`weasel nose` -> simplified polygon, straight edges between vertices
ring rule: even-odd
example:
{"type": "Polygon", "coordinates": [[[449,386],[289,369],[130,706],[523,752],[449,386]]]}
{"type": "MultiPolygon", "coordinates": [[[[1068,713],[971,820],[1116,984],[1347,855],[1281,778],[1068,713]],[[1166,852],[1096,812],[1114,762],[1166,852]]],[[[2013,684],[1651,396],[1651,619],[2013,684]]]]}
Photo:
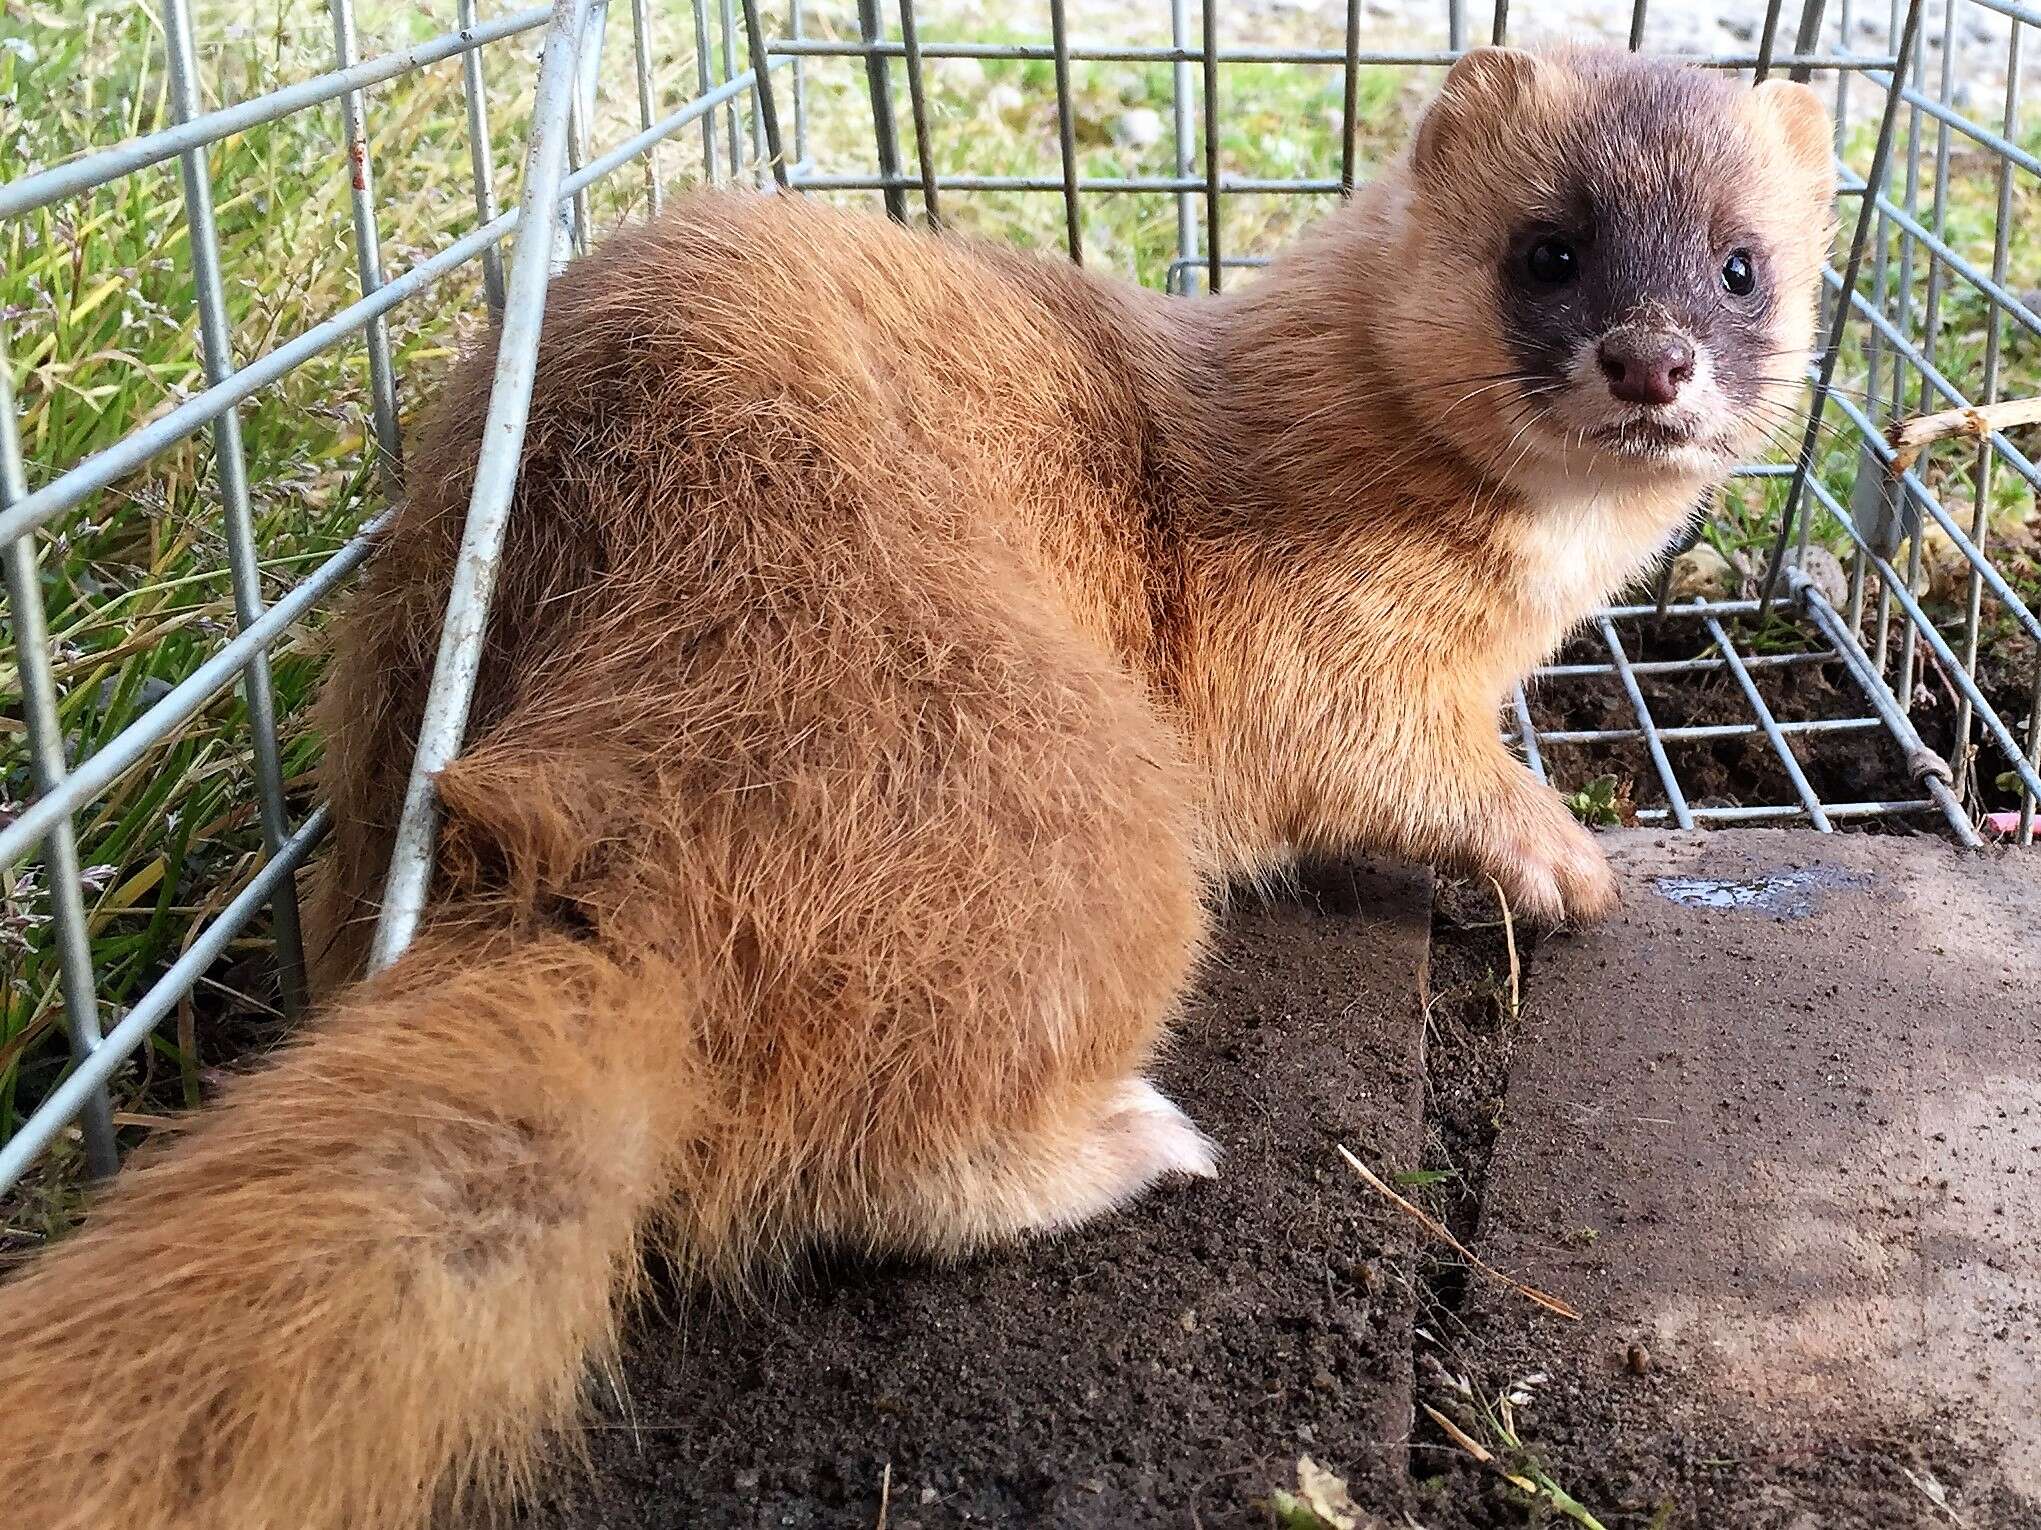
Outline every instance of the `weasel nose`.
{"type": "Polygon", "coordinates": [[[1613,395],[1622,402],[1661,406],[1675,401],[1683,385],[1692,378],[1695,358],[1693,347],[1687,340],[1671,332],[1629,330],[1612,334],[1601,341],[1596,356],[1613,395]]]}

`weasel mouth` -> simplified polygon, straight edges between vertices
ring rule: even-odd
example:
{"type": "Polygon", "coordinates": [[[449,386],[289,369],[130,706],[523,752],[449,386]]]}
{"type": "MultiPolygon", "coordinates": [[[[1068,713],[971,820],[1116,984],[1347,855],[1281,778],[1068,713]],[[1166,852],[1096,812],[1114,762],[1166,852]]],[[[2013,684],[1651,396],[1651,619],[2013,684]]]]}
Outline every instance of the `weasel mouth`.
{"type": "Polygon", "coordinates": [[[1597,427],[1589,432],[1589,438],[1622,454],[1645,456],[1659,455],[1696,444],[1696,436],[1692,428],[1648,419],[1639,419],[1597,427]]]}

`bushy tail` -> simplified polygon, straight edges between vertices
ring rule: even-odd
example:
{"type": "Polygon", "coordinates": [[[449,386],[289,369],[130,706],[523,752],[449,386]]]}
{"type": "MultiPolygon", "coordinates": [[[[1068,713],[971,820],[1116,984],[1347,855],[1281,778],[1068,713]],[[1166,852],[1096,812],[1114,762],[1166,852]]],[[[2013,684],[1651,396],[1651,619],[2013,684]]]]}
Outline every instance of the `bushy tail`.
{"type": "Polygon", "coordinates": [[[638,1268],[638,1237],[686,1127],[685,1026],[672,993],[564,938],[521,944],[496,935],[435,939],[348,996],[276,1065],[236,1083],[172,1145],[122,1176],[85,1227],[0,1290],[0,1486],[9,1524],[35,1530],[393,1530],[516,1487],[531,1470],[544,1429],[572,1416],[589,1360],[612,1341],[620,1296],[638,1268]]]}

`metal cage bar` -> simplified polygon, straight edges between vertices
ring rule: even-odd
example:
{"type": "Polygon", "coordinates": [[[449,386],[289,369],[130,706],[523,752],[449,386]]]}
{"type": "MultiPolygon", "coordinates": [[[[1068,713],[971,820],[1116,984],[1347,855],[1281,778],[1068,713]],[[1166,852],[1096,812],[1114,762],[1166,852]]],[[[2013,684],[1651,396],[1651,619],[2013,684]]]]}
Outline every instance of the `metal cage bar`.
{"type": "MultiPolygon", "coordinates": [[[[1209,198],[1214,188],[1205,176],[1174,177],[1154,176],[1098,177],[1079,176],[1076,191],[1085,195],[1128,193],[1189,193],[1209,198]]],[[[980,192],[1043,192],[1063,194],[1066,184],[1060,176],[1009,176],[952,174],[938,176],[935,183],[939,191],[980,192]]],[[[795,190],[836,191],[912,190],[922,185],[918,177],[908,175],[805,173],[791,179],[795,190]]],[[[1218,196],[1269,194],[1334,194],[1342,189],[1337,179],[1292,179],[1224,177],[1215,189],[1218,196]]],[[[1265,264],[1265,260],[1224,258],[1227,270],[1265,264]]]]}
{"type": "MultiPolygon", "coordinates": [[[[1804,57],[1814,51],[1818,44],[1825,7],[1822,0],[1803,0],[1798,31],[1795,42],[1795,53],[1804,57]]],[[[1810,79],[1813,67],[1797,61],[1781,61],[1788,65],[1791,79],[1804,83],[1810,79]]],[[[1839,77],[1839,87],[1843,83],[1839,77]]]]}
{"type": "MultiPolygon", "coordinates": [[[[851,54],[863,56],[874,128],[874,140],[881,175],[887,179],[883,187],[887,215],[896,221],[905,222],[905,198],[888,62],[898,48],[900,56],[904,56],[904,45],[884,45],[884,23],[876,0],[857,0],[861,42],[851,46],[851,54]]],[[[769,46],[768,52],[788,52],[789,48],[777,41],[769,46]]],[[[924,56],[936,56],[934,50],[924,50],[924,56]]]]}
{"type": "MultiPolygon", "coordinates": [[[[633,27],[633,66],[641,131],[649,130],[657,119],[652,64],[649,8],[648,0],[631,0],[633,27]]],[[[663,188],[656,147],[648,149],[644,157],[648,214],[656,218],[663,209],[663,188]]]]}
{"type": "Polygon", "coordinates": [[[1705,618],[1706,630],[1714,641],[1806,810],[1811,826],[1826,833],[1832,828],[1819,799],[1785,737],[1786,729],[1811,729],[1815,724],[1780,724],[1775,718],[1728,633],[1712,614],[1705,618]]]}
{"type": "MultiPolygon", "coordinates": [[[[735,37],[737,24],[732,0],[718,0],[718,12],[721,35],[722,73],[726,82],[736,76],[735,37]]],[[[742,136],[738,104],[734,97],[729,101],[726,115],[728,164],[731,177],[736,178],[742,171],[742,136]]],[[[867,3],[875,4],[877,0],[860,0],[861,5],[867,3]]],[[[889,130],[891,117],[889,105],[888,114],[889,130]]]]}
{"type": "MultiPolygon", "coordinates": [[[[2003,291],[2008,274],[2009,242],[2013,217],[2012,162],[2002,158],[1998,160],[1991,286],[2003,291]]],[[[1996,454],[1988,443],[1980,442],[1974,455],[1972,470],[1972,511],[1967,541],[1981,555],[1990,535],[1989,508],[1996,454]]],[[[1963,665],[1966,674],[1975,679],[1979,657],[1986,559],[1972,560],[1966,587],[1963,665]]],[[[1993,303],[1988,321],[1982,379],[1983,403],[1997,401],[2005,306],[1993,303]]],[[[2004,134],[2009,138],[2017,128],[2020,97],[2020,26],[2012,27],[2008,47],[2008,71],[2001,122],[2004,134]]],[[[1971,711],[1967,698],[1959,703],[1955,730],[1959,743],[1954,766],[1959,784],[1968,780],[1971,750],[1971,711]]],[[[2030,708],[2029,731],[2032,736],[2037,728],[2030,708]]],[[[2024,306],[2016,302],[2012,309],[2016,315],[2024,306]]]]}
{"type": "Polygon", "coordinates": [[[1189,273],[1194,264],[1197,241],[1197,209],[1191,181],[1196,128],[1193,119],[1190,50],[1190,0],[1171,0],[1171,25],[1172,51],[1180,55],[1171,60],[1172,98],[1173,168],[1177,179],[1185,184],[1176,190],[1177,257],[1169,270],[1167,284],[1170,291],[1187,292],[1189,273]]]}
{"type": "Polygon", "coordinates": [[[1056,95],[1058,107],[1058,146],[1061,165],[1067,247],[1071,260],[1080,265],[1084,262],[1075,141],[1075,122],[1072,107],[1070,68],[1071,61],[1065,0],[1051,0],[1051,20],[1054,37],[1053,51],[1056,95]]]}
{"type": "MultiPolygon", "coordinates": [[[[498,218],[485,83],[482,71],[482,52],[479,47],[467,49],[463,55],[463,89],[467,116],[470,164],[478,223],[486,228],[498,218]]],[[[492,319],[501,315],[504,299],[504,281],[500,250],[492,243],[481,252],[486,303],[492,319]]],[[[457,19],[463,34],[472,32],[476,25],[476,0],[457,0],[457,19]]]]}
{"type": "MultiPolygon", "coordinates": [[[[928,225],[933,229],[940,227],[939,197],[934,159],[934,148],[923,62],[914,0],[899,0],[903,48],[907,67],[911,117],[915,129],[917,163],[919,168],[924,209],[928,225]]],[[[754,68],[764,53],[763,42],[755,39],[754,68]]]]}
{"type": "Polygon", "coordinates": [[[0,184],[0,219],[17,216],[220,140],[454,56],[472,53],[491,42],[532,30],[544,24],[551,11],[543,6],[511,14],[483,25],[463,25],[460,31],[291,86],[243,103],[193,117],[169,128],[4,184],[0,184]]]}
{"type": "Polygon", "coordinates": [[[1783,0],[1769,0],[1761,26],[1758,50],[1758,61],[1754,68],[1754,83],[1763,83],[1769,76],[1773,66],[1779,22],[1783,8],[1783,0]]]}
{"type": "Polygon", "coordinates": [[[532,153],[523,196],[521,236],[511,269],[483,439],[432,681],[425,707],[370,958],[372,969],[386,968],[407,947],[421,920],[431,873],[436,811],[433,781],[459,750],[479,666],[532,388],[555,237],[550,210],[558,205],[566,176],[568,123],[576,92],[577,61],[588,0],[563,0],[550,23],[536,91],[532,153]]]}
{"type": "MultiPolygon", "coordinates": [[[[768,71],[757,71],[755,77],[752,98],[751,126],[752,152],[756,184],[762,191],[776,182],[783,186],[784,182],[778,171],[769,167],[769,158],[773,153],[769,144],[766,120],[766,101],[768,71]]],[[[729,0],[723,0],[727,25],[731,20],[729,0]]],[[[747,61],[754,59],[751,43],[747,41],[747,61]]]]}
{"type": "MultiPolygon", "coordinates": [[[[585,255],[589,251],[592,217],[586,186],[570,192],[555,208],[564,239],[555,238],[550,245],[550,264],[554,275],[564,268],[571,256],[585,255]]],[[[564,173],[570,174],[581,169],[587,154],[587,124],[592,111],[592,92],[586,88],[586,78],[577,59],[568,94],[564,132],[564,173]]],[[[528,147],[526,174],[527,185],[533,180],[536,157],[543,152],[542,141],[536,134],[528,147]]],[[[596,12],[592,2],[584,18],[584,25],[593,22],[596,12]]]]}
{"type": "MultiPolygon", "coordinates": [[[[193,145],[179,154],[187,217],[189,253],[206,375],[215,387],[230,381],[236,367],[223,283],[206,147],[193,145]]],[[[244,449],[237,410],[228,407],[213,420],[214,466],[224,517],[236,619],[244,633],[260,621],[265,611],[244,449]]],[[[259,812],[265,842],[273,856],[290,836],[274,697],[266,646],[256,646],[248,655],[240,675],[249,720],[259,812]]],[[[198,85],[188,0],[165,0],[164,17],[171,109],[183,121],[197,115],[198,85]]],[[[295,1016],[306,1000],[304,957],[295,886],[282,883],[271,909],[284,1011],[295,1016]]]]}
{"type": "Polygon", "coordinates": [[[1884,725],[1878,718],[1792,720],[1781,723],[1774,720],[1770,729],[1760,724],[1738,723],[1652,727],[1648,732],[1644,727],[1546,730],[1537,733],[1543,745],[1618,742],[1646,742],[1654,738],[1664,742],[1708,742],[1735,739],[1769,738],[1774,730],[1780,735],[1854,732],[1874,730],[1884,725]]]}
{"type": "MultiPolygon", "coordinates": [[[[704,0],[691,0],[690,7],[695,44],[697,97],[706,97],[712,90],[709,31],[704,0]]],[[[720,178],[716,128],[713,112],[705,113],[701,119],[705,173],[712,185],[720,178]]]]}
{"type": "MultiPolygon", "coordinates": [[[[1817,377],[1806,428],[1759,597],[1761,606],[1769,610],[1785,560],[1787,543],[1795,530],[1818,445],[1822,418],[1830,396],[1874,219],[1873,201],[1886,181],[1900,102],[1900,75],[1917,41],[1923,0],[1909,0],[1904,30],[1887,92],[1871,166],[1864,179],[1868,194],[1860,206],[1846,265],[1840,279],[1840,296],[1830,330],[1817,362],[1817,377]]],[[[1818,25],[1819,6],[1811,3],[1803,14],[1803,44],[1809,17],[1818,25]]]]}
{"type": "Polygon", "coordinates": [[[1222,257],[1219,120],[1219,71],[1220,55],[1218,47],[1217,0],[1202,0],[1203,82],[1202,96],[1205,169],[1207,278],[1210,292],[1217,293],[1222,289],[1225,263],[1222,257]]]}
{"type": "MultiPolygon", "coordinates": [[[[358,87],[341,95],[360,292],[366,298],[384,283],[380,236],[375,208],[372,167],[364,121],[364,94],[358,87]]],[[[378,468],[385,491],[394,495],[401,486],[402,447],[394,373],[386,320],[379,314],[365,326],[364,335],[369,361],[373,427],[378,449],[378,468]]],[[[353,64],[358,48],[352,0],[331,0],[337,63],[342,73],[353,64]]]]}
{"type": "MultiPolygon", "coordinates": [[[[796,57],[791,64],[792,93],[794,100],[794,158],[797,163],[806,163],[810,153],[810,116],[807,97],[807,73],[804,61],[796,57]]],[[[805,36],[805,0],[789,0],[789,17],[792,34],[796,39],[805,36]]]]}
{"type": "Polygon", "coordinates": [[[756,124],[763,143],[761,185],[768,180],[783,190],[788,184],[788,172],[782,142],[776,101],[769,70],[764,61],[763,31],[756,0],[742,0],[747,42],[748,73],[751,80],[756,124]]]}
{"type": "Polygon", "coordinates": [[[1348,0],[1345,18],[1345,54],[1342,63],[1341,119],[1341,159],[1340,180],[1342,191],[1351,194],[1356,180],[1356,171],[1361,39],[1361,0],[1348,0]]]}
{"type": "Polygon", "coordinates": [[[373,524],[236,635],[153,705],[149,713],[37,796],[0,831],[0,865],[9,865],[22,857],[60,821],[106,791],[118,779],[240,677],[250,660],[298,623],[354,570],[368,553],[379,522],[373,524]]]}
{"type": "Polygon", "coordinates": [[[2041,658],[2037,658],[2029,698],[2026,760],[2029,770],[2025,777],[2017,818],[2017,840],[2023,847],[2034,843],[2037,801],[2041,801],[2041,793],[2033,789],[2032,778],[2041,772],[2041,658]]]}
{"type": "MultiPolygon", "coordinates": [[[[1069,56],[1073,62],[1265,64],[1345,65],[1346,49],[1267,46],[1221,47],[1209,52],[1202,44],[1138,45],[1071,43],[1069,56]]],[[[784,36],[770,39],[770,52],[777,57],[888,59],[904,57],[904,44],[879,37],[864,41],[784,36]]],[[[1054,43],[974,43],[922,43],[923,58],[1054,62],[1056,54],[1054,43]]],[[[1820,52],[1806,51],[1772,59],[1772,67],[1888,75],[1899,61],[1895,53],[1820,52]]],[[[1453,49],[1361,49],[1355,60],[1360,66],[1448,67],[1461,55],[1453,49]]],[[[1752,70],[1763,60],[1754,50],[1674,56],[1687,65],[1730,71],[1752,70]]]]}
{"type": "Polygon", "coordinates": [[[1640,725],[1646,746],[1665,793],[1674,820],[1681,829],[1694,828],[1694,820],[1686,802],[1683,790],[1666,754],[1664,743],[1620,639],[1612,622],[1606,615],[1596,619],[1596,625],[1610,653],[1620,681],[1640,725]]]}
{"type": "MultiPolygon", "coordinates": [[[[65,789],[67,777],[63,735],[52,672],[37,548],[32,537],[24,534],[5,545],[5,571],[17,661],[22,679],[33,783],[40,801],[50,801],[65,789]]],[[[60,966],[59,973],[67,1034],[74,1061],[82,1066],[102,1044],[99,1010],[83,896],[83,875],[70,811],[48,813],[48,824],[31,838],[40,842],[60,966]]],[[[0,506],[27,493],[10,369],[0,348],[0,506]]],[[[74,1114],[81,1113],[88,1167],[96,1177],[113,1173],[118,1161],[109,1097],[103,1085],[80,1094],[74,1114]]]]}
{"type": "MultiPolygon", "coordinates": [[[[2029,791],[2041,796],[2041,776],[2026,762],[2014,735],[1966,674],[1932,619],[1924,612],[1899,573],[1866,542],[1845,508],[1819,479],[1809,479],[1809,488],[1837,524],[1853,541],[1942,663],[1951,682],[1967,697],[1986,730],[2029,791]]],[[[1813,593],[1802,583],[1799,592],[1805,599],[1813,593]]]]}
{"type": "Polygon", "coordinates": [[[11,1185],[69,1120],[102,1092],[114,1072],[167,1016],[264,904],[274,900],[324,836],[329,811],[322,807],[315,812],[193,941],[148,992],[55,1090],[13,1137],[0,1147],[0,1187],[11,1185]]]}

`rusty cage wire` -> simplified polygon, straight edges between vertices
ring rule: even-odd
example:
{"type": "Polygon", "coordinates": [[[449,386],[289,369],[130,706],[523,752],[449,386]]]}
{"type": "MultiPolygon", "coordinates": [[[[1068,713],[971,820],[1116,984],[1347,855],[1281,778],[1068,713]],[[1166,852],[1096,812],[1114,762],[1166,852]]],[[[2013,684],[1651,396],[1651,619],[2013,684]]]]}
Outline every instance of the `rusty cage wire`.
{"type": "MultiPolygon", "coordinates": [[[[593,189],[636,165],[652,212],[675,180],[661,149],[699,139],[698,176],[879,203],[896,219],[942,223],[978,193],[1059,201],[1068,256],[1085,260],[1092,209],[1115,195],[1158,198],[1175,222],[1165,282],[1184,295],[1248,278],[1268,252],[1234,236],[1242,198],[1334,198],[1355,183],[1362,79],[1393,67],[1429,83],[1471,42],[1512,39],[1512,8],[1440,4],[1427,46],[1372,47],[1371,8],[1346,0],[1333,47],[1234,45],[1219,0],[1157,5],[1151,42],[1099,44],[1073,34],[1065,0],[1046,0],[1027,42],[924,38],[914,0],[846,0],[841,24],[823,24],[814,1],[631,0],[629,78],[604,71],[608,0],[571,0],[482,18],[476,0],[454,0],[443,36],[363,58],[351,0],[331,0],[331,71],[205,110],[191,0],[161,0],[170,125],[0,183],[0,221],[20,218],[173,161],[179,166],[204,384],[80,461],[37,461],[25,453],[10,367],[0,366],[0,533],[23,712],[25,798],[0,830],[0,870],[41,857],[41,936],[53,946],[73,1064],[0,1148],[1,1193],[61,1134],[77,1133],[92,1172],[109,1172],[118,1153],[107,1085],[237,939],[266,913],[286,1012],[305,999],[293,875],[320,842],[326,812],[295,801],[282,772],[269,654],[342,588],[369,552],[378,516],[273,600],[267,596],[239,421],[241,406],[318,354],[348,345],[364,351],[366,440],[385,506],[401,494],[400,401],[406,396],[386,327],[398,305],[431,302],[453,273],[479,270],[481,300],[502,325],[489,424],[373,960],[393,960],[414,930],[432,864],[432,775],[459,750],[510,499],[550,275],[594,234],[593,189]],[[152,459],[203,431],[233,594],[234,629],[122,731],[73,759],[38,562],[47,538],[152,459]],[[116,783],[235,686],[247,710],[246,754],[264,851],[140,994],[118,1004],[100,989],[77,828],[116,783]],[[236,134],[338,102],[360,296],[303,331],[238,354],[225,271],[215,231],[213,147],[236,134]],[[368,126],[377,87],[440,63],[461,68],[473,175],[468,231],[393,271],[383,249],[368,126]],[[965,60],[1046,65],[1059,109],[1040,163],[1021,175],[951,172],[928,84],[932,71],[965,60]],[[1235,175],[1222,163],[1226,115],[1258,64],[1322,69],[1339,126],[1337,159],[1282,176],[1235,175]],[[1071,105],[1080,70],[1105,63],[1167,67],[1172,87],[1163,139],[1173,174],[1100,174],[1081,151],[1071,105]],[[530,118],[518,205],[498,209],[488,116],[508,103],[485,79],[484,58],[538,39],[539,66],[514,68],[530,118]],[[848,172],[812,151],[821,71],[861,81],[869,164],[848,172]],[[661,100],[660,32],[692,42],[685,101],[661,100]],[[600,150],[592,138],[621,111],[637,123],[600,150]]],[[[1972,409],[1998,400],[2004,347],[2041,329],[2008,270],[2015,178],[2041,176],[2019,128],[2023,36],[2041,12],[2010,0],[1903,0],[1872,20],[1767,0],[1748,49],[1695,60],[1756,79],[1778,72],[1828,83],[1837,99],[1842,219],[1807,412],[1773,458],[1739,470],[1767,514],[1767,546],[1740,598],[1674,599],[1665,584],[1595,618],[1584,639],[1513,698],[1503,724],[1534,770],[1573,787],[1593,749],[1629,749],[1640,763],[1635,821],[1685,828],[1753,823],[1926,826],[1972,846],[1994,830],[2030,843],[2041,780],[2041,662],[2011,694],[1979,678],[1992,644],[2041,644],[2041,622],[1993,556],[1993,493],[2032,497],[2041,469],[1989,416],[1969,415],[1967,476],[1894,452],[1885,425],[1903,413],[1972,409]],[[1889,754],[1905,792],[1825,801],[1801,758],[1823,735],[1889,754]],[[1707,802],[1680,762],[1722,740],[1769,751],[1779,786],[1755,800],[1707,802]],[[1988,267],[1951,231],[1946,198],[1952,155],[1989,155],[1998,199],[1988,267]],[[1745,714],[1731,721],[1668,722],[1653,711],[1665,685],[1726,681],[1745,714]],[[1839,701],[1820,716],[1776,716],[1767,678],[1792,670],[1828,675],[1839,701]],[[1583,728],[1536,705],[1552,686],[1603,686],[1624,712],[1583,728]],[[1924,545],[1959,559],[1960,618],[1936,618],[1920,593],[1924,545]],[[1958,52],[2003,49],[2005,92],[1989,113],[1969,97],[1958,52]],[[1937,341],[1958,308],[1986,331],[1981,359],[1945,370],[1937,341]],[[1823,588],[1804,557],[1817,531],[1844,551],[1847,586],[1823,588]],[[1987,45],[1959,21],[1986,16],[1987,45]],[[1940,748],[1920,731],[1931,701],[1940,748]]],[[[1650,5],[1611,6],[1631,48],[1654,46],[1650,5]]]]}

